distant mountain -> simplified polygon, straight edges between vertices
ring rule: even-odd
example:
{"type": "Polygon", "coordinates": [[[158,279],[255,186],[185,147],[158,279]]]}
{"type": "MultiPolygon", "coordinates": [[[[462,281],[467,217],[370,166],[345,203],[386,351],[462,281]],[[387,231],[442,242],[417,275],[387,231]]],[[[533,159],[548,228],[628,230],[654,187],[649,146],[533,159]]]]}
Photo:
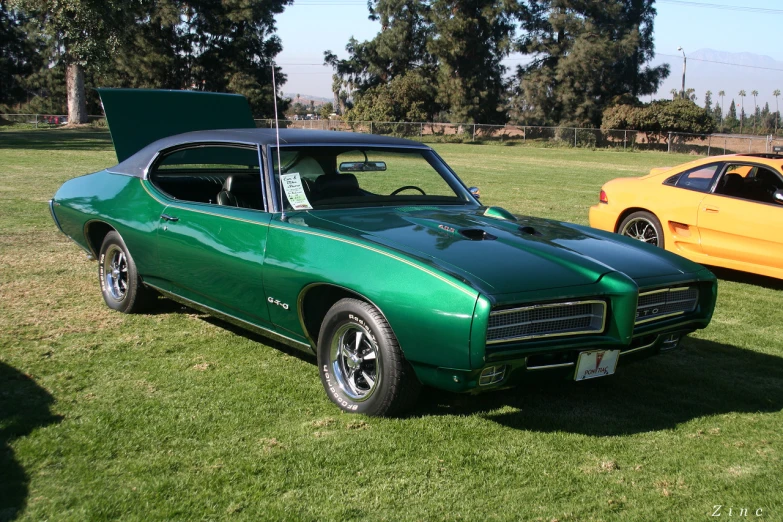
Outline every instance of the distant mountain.
{"type": "Polygon", "coordinates": [[[283,96],[292,100],[292,104],[297,101],[297,94],[299,94],[299,103],[307,105],[309,104],[311,100],[315,102],[315,105],[321,105],[328,102],[333,102],[333,98],[322,97],[306,94],[298,93],[284,92],[283,96]]]}
{"type": "MultiPolygon", "coordinates": [[[[721,103],[717,93],[722,90],[726,93],[724,100],[724,111],[727,111],[733,98],[738,108],[740,104],[739,90],[745,90],[747,95],[744,100],[746,113],[751,113],[754,109],[751,92],[756,89],[759,93],[757,103],[761,107],[768,102],[772,111],[776,110],[775,99],[772,93],[777,89],[783,90],[783,63],[768,56],[751,53],[734,53],[708,49],[702,49],[687,54],[686,81],[686,89],[691,88],[695,89],[697,97],[696,103],[703,107],[705,92],[711,90],[713,102],[721,103]]],[[[671,72],[653,98],[671,98],[670,89],[680,90],[682,78],[682,59],[666,56],[655,59],[651,64],[669,63],[671,72]]]]}

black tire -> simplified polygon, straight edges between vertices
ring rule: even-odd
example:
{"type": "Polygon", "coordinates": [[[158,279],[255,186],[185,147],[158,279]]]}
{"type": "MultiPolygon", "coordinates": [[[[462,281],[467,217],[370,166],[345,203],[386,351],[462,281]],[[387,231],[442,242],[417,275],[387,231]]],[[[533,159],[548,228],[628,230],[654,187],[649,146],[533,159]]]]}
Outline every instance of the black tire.
{"type": "Polygon", "coordinates": [[[327,396],[344,411],[372,416],[393,416],[402,414],[414,404],[421,386],[410,365],[404,358],[398,343],[389,325],[381,313],[373,306],[357,299],[346,298],[339,301],[328,310],[320,330],[317,352],[319,373],[327,396]]]}
{"type": "Polygon", "coordinates": [[[153,291],[145,287],[139,276],[133,259],[120,235],[115,231],[110,231],[105,237],[101,246],[99,256],[99,281],[102,294],[105,302],[108,307],[123,313],[138,313],[148,309],[157,295],[153,291]]]}
{"type": "Polygon", "coordinates": [[[637,211],[625,217],[620,224],[617,231],[619,234],[639,240],[657,247],[664,248],[665,242],[663,228],[657,217],[652,213],[645,211],[637,211]]]}

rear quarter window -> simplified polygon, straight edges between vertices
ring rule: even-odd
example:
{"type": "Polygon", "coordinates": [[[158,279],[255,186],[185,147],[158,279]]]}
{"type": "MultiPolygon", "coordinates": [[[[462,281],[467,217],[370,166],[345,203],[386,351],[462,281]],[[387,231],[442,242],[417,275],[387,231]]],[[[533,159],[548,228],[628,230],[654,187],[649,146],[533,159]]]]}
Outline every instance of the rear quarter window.
{"type": "Polygon", "coordinates": [[[667,179],[666,182],[676,177],[674,181],[677,187],[702,192],[707,192],[710,190],[719,170],[720,164],[713,164],[695,168],[680,174],[674,177],[667,179]]]}

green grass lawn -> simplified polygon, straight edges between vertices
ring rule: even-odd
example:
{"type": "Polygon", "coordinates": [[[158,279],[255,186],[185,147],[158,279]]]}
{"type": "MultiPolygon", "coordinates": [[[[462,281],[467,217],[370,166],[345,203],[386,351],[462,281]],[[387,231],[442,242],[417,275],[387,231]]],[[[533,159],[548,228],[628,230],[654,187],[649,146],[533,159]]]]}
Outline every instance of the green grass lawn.
{"type": "MultiPolygon", "coordinates": [[[[379,419],[343,414],[325,397],[314,360],[170,302],[154,315],[125,316],[105,308],[98,288],[96,263],[54,228],[45,203],[64,180],[114,164],[114,151],[107,133],[62,130],[0,131],[0,520],[217,519],[256,520],[641,520],[710,520],[716,505],[724,518],[746,507],[754,520],[783,520],[783,283],[721,271],[717,311],[710,327],[687,338],[682,350],[617,369],[615,377],[591,383],[547,382],[481,396],[460,396],[425,390],[417,409],[406,419],[379,419]]],[[[615,177],[643,175],[652,167],[687,162],[689,156],[508,146],[443,144],[434,146],[468,184],[480,186],[484,204],[500,205],[515,212],[585,223],[603,182],[615,177]]]]}

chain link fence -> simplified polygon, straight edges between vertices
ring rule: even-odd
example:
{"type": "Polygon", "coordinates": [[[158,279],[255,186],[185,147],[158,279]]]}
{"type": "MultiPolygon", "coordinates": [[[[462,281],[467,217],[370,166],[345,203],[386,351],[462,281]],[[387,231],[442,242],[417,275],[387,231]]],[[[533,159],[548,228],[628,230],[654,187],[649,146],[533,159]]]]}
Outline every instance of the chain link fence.
{"type": "MultiPolygon", "coordinates": [[[[607,130],[578,128],[505,125],[464,124],[454,123],[346,121],[336,120],[282,120],[278,122],[280,128],[291,128],[321,130],[335,130],[397,136],[428,141],[461,142],[469,141],[523,143],[536,143],[553,146],[581,147],[594,148],[614,147],[626,149],[633,148],[636,141],[637,132],[629,130],[607,130]]],[[[257,119],[255,124],[259,127],[274,128],[274,119],[257,119]]]]}
{"type": "MultiPolygon", "coordinates": [[[[395,122],[345,121],[338,119],[304,120],[278,120],[280,128],[354,132],[395,136],[430,142],[491,142],[513,144],[526,144],[547,147],[609,148],[625,150],[655,150],[672,153],[700,155],[716,155],[736,153],[772,153],[774,146],[783,146],[783,137],[736,134],[645,133],[632,130],[611,130],[582,128],[515,125],[496,125],[420,122],[395,122]]],[[[67,115],[39,114],[0,114],[0,118],[13,125],[41,127],[56,127],[68,123],[67,115]]],[[[91,115],[88,122],[95,126],[106,126],[105,117],[101,115],[91,115]]],[[[274,128],[274,119],[255,119],[257,127],[274,128]]]]}
{"type": "Polygon", "coordinates": [[[772,135],[765,136],[732,134],[712,134],[708,135],[677,133],[668,133],[665,150],[671,153],[679,153],[705,155],[709,156],[736,153],[773,153],[773,147],[783,145],[783,139],[772,135]]]}
{"type": "MultiPolygon", "coordinates": [[[[55,114],[6,114],[0,113],[0,120],[4,120],[9,124],[21,126],[33,126],[37,128],[55,127],[68,124],[68,116],[55,114]]],[[[88,123],[97,126],[101,126],[105,127],[105,117],[102,115],[88,115],[88,123]]]]}

